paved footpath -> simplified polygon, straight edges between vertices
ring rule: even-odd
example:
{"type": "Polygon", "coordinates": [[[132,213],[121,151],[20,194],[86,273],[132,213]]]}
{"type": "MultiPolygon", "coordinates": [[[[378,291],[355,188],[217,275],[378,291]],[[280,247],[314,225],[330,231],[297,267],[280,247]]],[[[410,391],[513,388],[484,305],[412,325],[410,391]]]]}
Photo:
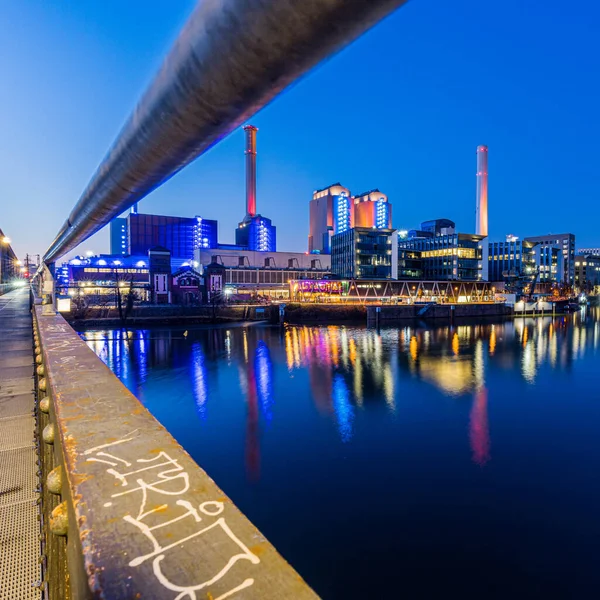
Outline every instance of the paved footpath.
{"type": "Polygon", "coordinates": [[[39,529],[35,490],[38,484],[36,476],[36,456],[34,442],[34,418],[32,413],[34,406],[34,366],[32,344],[32,320],[29,308],[29,289],[21,288],[0,296],[0,600],[27,600],[40,598],[40,592],[31,585],[41,580],[39,529]]]}

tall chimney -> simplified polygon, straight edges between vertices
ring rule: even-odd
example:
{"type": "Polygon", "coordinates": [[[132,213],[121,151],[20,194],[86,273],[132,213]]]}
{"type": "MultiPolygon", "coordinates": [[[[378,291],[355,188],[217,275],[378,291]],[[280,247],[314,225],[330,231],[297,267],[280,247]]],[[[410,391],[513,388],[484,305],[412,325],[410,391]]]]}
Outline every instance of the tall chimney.
{"type": "Polygon", "coordinates": [[[256,216],[256,132],[259,130],[254,126],[248,125],[243,128],[246,133],[246,148],[245,152],[246,158],[246,204],[247,216],[252,217],[256,216]]]}
{"type": "Polygon", "coordinates": [[[488,147],[483,145],[477,146],[477,164],[476,187],[476,234],[488,236],[488,147]]]}

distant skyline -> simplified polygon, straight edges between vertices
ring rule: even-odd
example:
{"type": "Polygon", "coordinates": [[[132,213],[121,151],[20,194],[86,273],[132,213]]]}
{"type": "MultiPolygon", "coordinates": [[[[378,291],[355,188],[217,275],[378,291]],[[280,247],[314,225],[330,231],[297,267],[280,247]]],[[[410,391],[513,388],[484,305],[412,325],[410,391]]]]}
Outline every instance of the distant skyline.
{"type": "MultiPolygon", "coordinates": [[[[378,187],[393,204],[393,226],[399,229],[416,228],[425,219],[451,218],[462,232],[475,232],[475,196],[476,146],[489,146],[489,239],[568,232],[577,234],[577,248],[600,246],[596,223],[600,193],[598,158],[600,87],[600,42],[595,30],[600,8],[590,0],[539,3],[533,0],[485,3],[468,0],[413,0],[344,51],[322,65],[250,120],[258,129],[258,211],[274,221],[280,250],[307,250],[308,204],[314,190],[338,181],[355,193],[378,187]]],[[[5,59],[0,66],[0,228],[11,238],[19,258],[46,250],[158,68],[195,4],[192,0],[175,3],[107,0],[101,3],[48,3],[41,0],[8,0],[0,16],[0,52],[5,59]]],[[[241,128],[140,203],[140,212],[218,219],[221,242],[233,242],[235,227],[244,215],[244,138],[241,128]]],[[[78,251],[108,252],[108,227],[79,247],[78,251]]]]}

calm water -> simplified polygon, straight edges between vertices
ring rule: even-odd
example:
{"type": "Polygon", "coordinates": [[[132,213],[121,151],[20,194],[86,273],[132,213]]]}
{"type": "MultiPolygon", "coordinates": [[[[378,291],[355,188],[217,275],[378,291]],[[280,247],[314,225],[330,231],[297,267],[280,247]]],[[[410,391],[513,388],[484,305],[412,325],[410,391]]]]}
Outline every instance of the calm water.
{"type": "Polygon", "coordinates": [[[190,329],[187,338],[180,329],[84,332],[87,342],[282,553],[324,598],[591,598],[600,596],[600,385],[600,308],[566,318],[527,320],[494,324],[433,327],[415,326],[375,330],[358,327],[322,327],[190,329]]]}

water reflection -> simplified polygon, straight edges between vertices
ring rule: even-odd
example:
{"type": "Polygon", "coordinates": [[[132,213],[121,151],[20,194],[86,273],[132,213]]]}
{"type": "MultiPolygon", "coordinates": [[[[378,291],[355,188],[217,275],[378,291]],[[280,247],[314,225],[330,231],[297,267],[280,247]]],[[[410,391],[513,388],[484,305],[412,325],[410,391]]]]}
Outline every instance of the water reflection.
{"type": "MultiPolygon", "coordinates": [[[[543,370],[569,371],[575,361],[597,352],[600,341],[599,308],[592,308],[569,317],[525,319],[489,324],[446,325],[430,328],[422,324],[377,330],[346,326],[269,328],[224,328],[191,330],[186,338],[176,329],[116,331],[89,331],[82,334],[90,347],[143,402],[149,378],[161,376],[173,383],[177,378],[178,393],[191,395],[199,421],[211,420],[211,402],[231,385],[237,385],[245,405],[245,462],[248,477],[254,482],[260,478],[260,436],[277,422],[279,406],[286,408],[309,399],[319,418],[329,420],[335,428],[337,439],[344,444],[352,443],[360,415],[369,411],[387,411],[390,417],[401,418],[407,399],[402,388],[415,381],[457,401],[469,400],[470,406],[467,428],[473,463],[483,466],[490,462],[492,450],[488,416],[490,389],[486,381],[490,373],[498,371],[520,377],[526,386],[536,385],[543,370]]],[[[234,390],[228,395],[238,399],[240,393],[234,390]]]]}

